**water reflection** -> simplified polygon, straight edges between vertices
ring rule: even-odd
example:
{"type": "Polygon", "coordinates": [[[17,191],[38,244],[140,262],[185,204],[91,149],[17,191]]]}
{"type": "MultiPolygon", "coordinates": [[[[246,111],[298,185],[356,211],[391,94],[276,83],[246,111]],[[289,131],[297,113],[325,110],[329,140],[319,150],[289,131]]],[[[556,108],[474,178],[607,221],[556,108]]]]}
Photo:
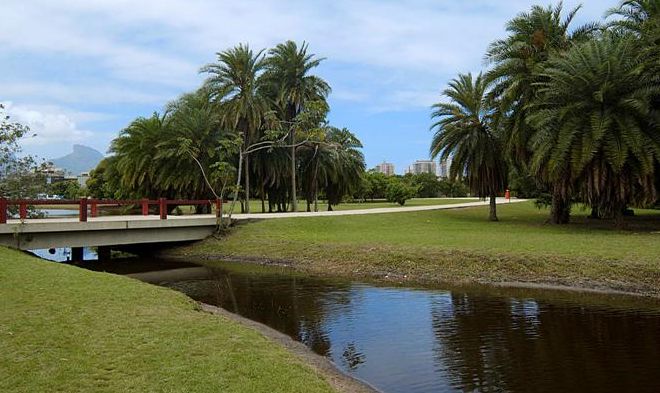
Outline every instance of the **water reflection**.
{"type": "Polygon", "coordinates": [[[328,357],[344,370],[387,392],[507,391],[512,392],[660,392],[660,313],[657,302],[597,295],[557,295],[557,292],[488,290],[483,289],[421,290],[382,287],[301,277],[285,272],[264,272],[228,265],[220,269],[192,267],[155,273],[138,273],[135,277],[177,289],[200,301],[217,305],[270,326],[301,341],[316,352],[328,357]]]}

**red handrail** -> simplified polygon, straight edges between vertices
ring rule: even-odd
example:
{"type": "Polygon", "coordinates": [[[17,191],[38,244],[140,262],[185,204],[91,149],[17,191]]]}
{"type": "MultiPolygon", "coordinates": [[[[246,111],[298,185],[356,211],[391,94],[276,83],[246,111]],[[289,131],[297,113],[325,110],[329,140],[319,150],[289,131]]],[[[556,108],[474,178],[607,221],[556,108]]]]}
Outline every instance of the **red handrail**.
{"type": "Polygon", "coordinates": [[[208,205],[216,208],[216,216],[219,217],[222,213],[222,200],[194,200],[180,199],[168,200],[165,198],[160,198],[156,200],[143,199],[137,200],[123,200],[82,198],[77,200],[60,200],[38,199],[20,199],[10,200],[0,196],[0,224],[6,224],[9,217],[8,208],[11,206],[19,206],[19,216],[22,220],[27,218],[28,206],[59,205],[77,205],[79,212],[79,220],[83,222],[87,221],[88,215],[94,217],[98,217],[98,208],[102,206],[126,206],[131,205],[140,206],[142,215],[149,215],[149,206],[154,205],[159,206],[160,219],[167,219],[167,207],[173,205],[186,206],[208,205]]]}

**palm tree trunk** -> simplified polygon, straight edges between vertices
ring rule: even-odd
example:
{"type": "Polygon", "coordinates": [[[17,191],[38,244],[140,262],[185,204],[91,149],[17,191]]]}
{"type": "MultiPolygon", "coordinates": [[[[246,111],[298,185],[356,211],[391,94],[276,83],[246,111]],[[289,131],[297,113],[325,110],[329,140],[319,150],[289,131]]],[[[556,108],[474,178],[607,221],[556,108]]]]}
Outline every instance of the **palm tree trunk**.
{"type": "Polygon", "coordinates": [[[249,154],[246,154],[245,157],[245,173],[244,171],[245,177],[245,211],[246,213],[250,213],[250,203],[249,205],[250,197],[250,193],[249,172],[249,154]]]}
{"type": "Polygon", "coordinates": [[[260,183],[261,183],[260,186],[261,186],[260,193],[261,201],[262,213],[264,213],[266,212],[265,205],[265,190],[263,178],[260,183]]]}
{"type": "Polygon", "coordinates": [[[489,220],[492,221],[498,221],[498,219],[496,209],[497,204],[496,201],[496,194],[495,196],[494,194],[490,196],[490,205],[489,220]]]}
{"type": "Polygon", "coordinates": [[[560,189],[560,185],[556,184],[553,189],[552,197],[551,216],[551,224],[568,224],[570,219],[570,203],[562,193],[560,189]]]}
{"type": "Polygon", "coordinates": [[[291,150],[291,180],[292,184],[291,185],[292,207],[292,211],[295,212],[297,211],[296,176],[296,149],[294,145],[294,133],[292,129],[291,134],[291,142],[292,145],[291,150]]]}

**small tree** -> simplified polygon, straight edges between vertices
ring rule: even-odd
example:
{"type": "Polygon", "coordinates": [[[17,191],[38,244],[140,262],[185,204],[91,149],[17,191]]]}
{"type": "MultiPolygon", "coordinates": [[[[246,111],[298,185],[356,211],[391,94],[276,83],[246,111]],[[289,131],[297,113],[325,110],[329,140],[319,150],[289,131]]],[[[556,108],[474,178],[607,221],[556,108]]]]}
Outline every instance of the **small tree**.
{"type": "Polygon", "coordinates": [[[418,188],[414,186],[406,184],[405,182],[398,178],[392,178],[387,188],[386,197],[388,202],[396,203],[402,206],[404,206],[407,200],[412,198],[417,194],[418,188]]]}

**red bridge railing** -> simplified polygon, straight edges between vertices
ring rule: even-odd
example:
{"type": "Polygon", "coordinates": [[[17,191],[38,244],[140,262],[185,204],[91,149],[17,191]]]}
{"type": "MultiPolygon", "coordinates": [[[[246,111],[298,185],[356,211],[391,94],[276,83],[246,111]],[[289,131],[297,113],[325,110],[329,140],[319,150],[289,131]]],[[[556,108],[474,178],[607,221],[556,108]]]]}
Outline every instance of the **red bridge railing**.
{"type": "Polygon", "coordinates": [[[211,207],[215,206],[216,217],[220,217],[222,213],[222,206],[223,202],[221,199],[211,200],[170,200],[163,198],[156,200],[143,199],[135,200],[113,200],[84,198],[73,200],[55,200],[33,199],[23,199],[11,200],[4,198],[0,198],[0,224],[6,224],[9,217],[9,206],[18,206],[19,219],[27,219],[29,206],[78,205],[78,214],[80,222],[86,222],[89,217],[97,217],[99,213],[99,207],[140,206],[142,216],[148,216],[150,206],[157,205],[159,213],[161,219],[165,220],[168,216],[168,207],[173,205],[180,206],[203,206],[207,205],[211,207]]]}

